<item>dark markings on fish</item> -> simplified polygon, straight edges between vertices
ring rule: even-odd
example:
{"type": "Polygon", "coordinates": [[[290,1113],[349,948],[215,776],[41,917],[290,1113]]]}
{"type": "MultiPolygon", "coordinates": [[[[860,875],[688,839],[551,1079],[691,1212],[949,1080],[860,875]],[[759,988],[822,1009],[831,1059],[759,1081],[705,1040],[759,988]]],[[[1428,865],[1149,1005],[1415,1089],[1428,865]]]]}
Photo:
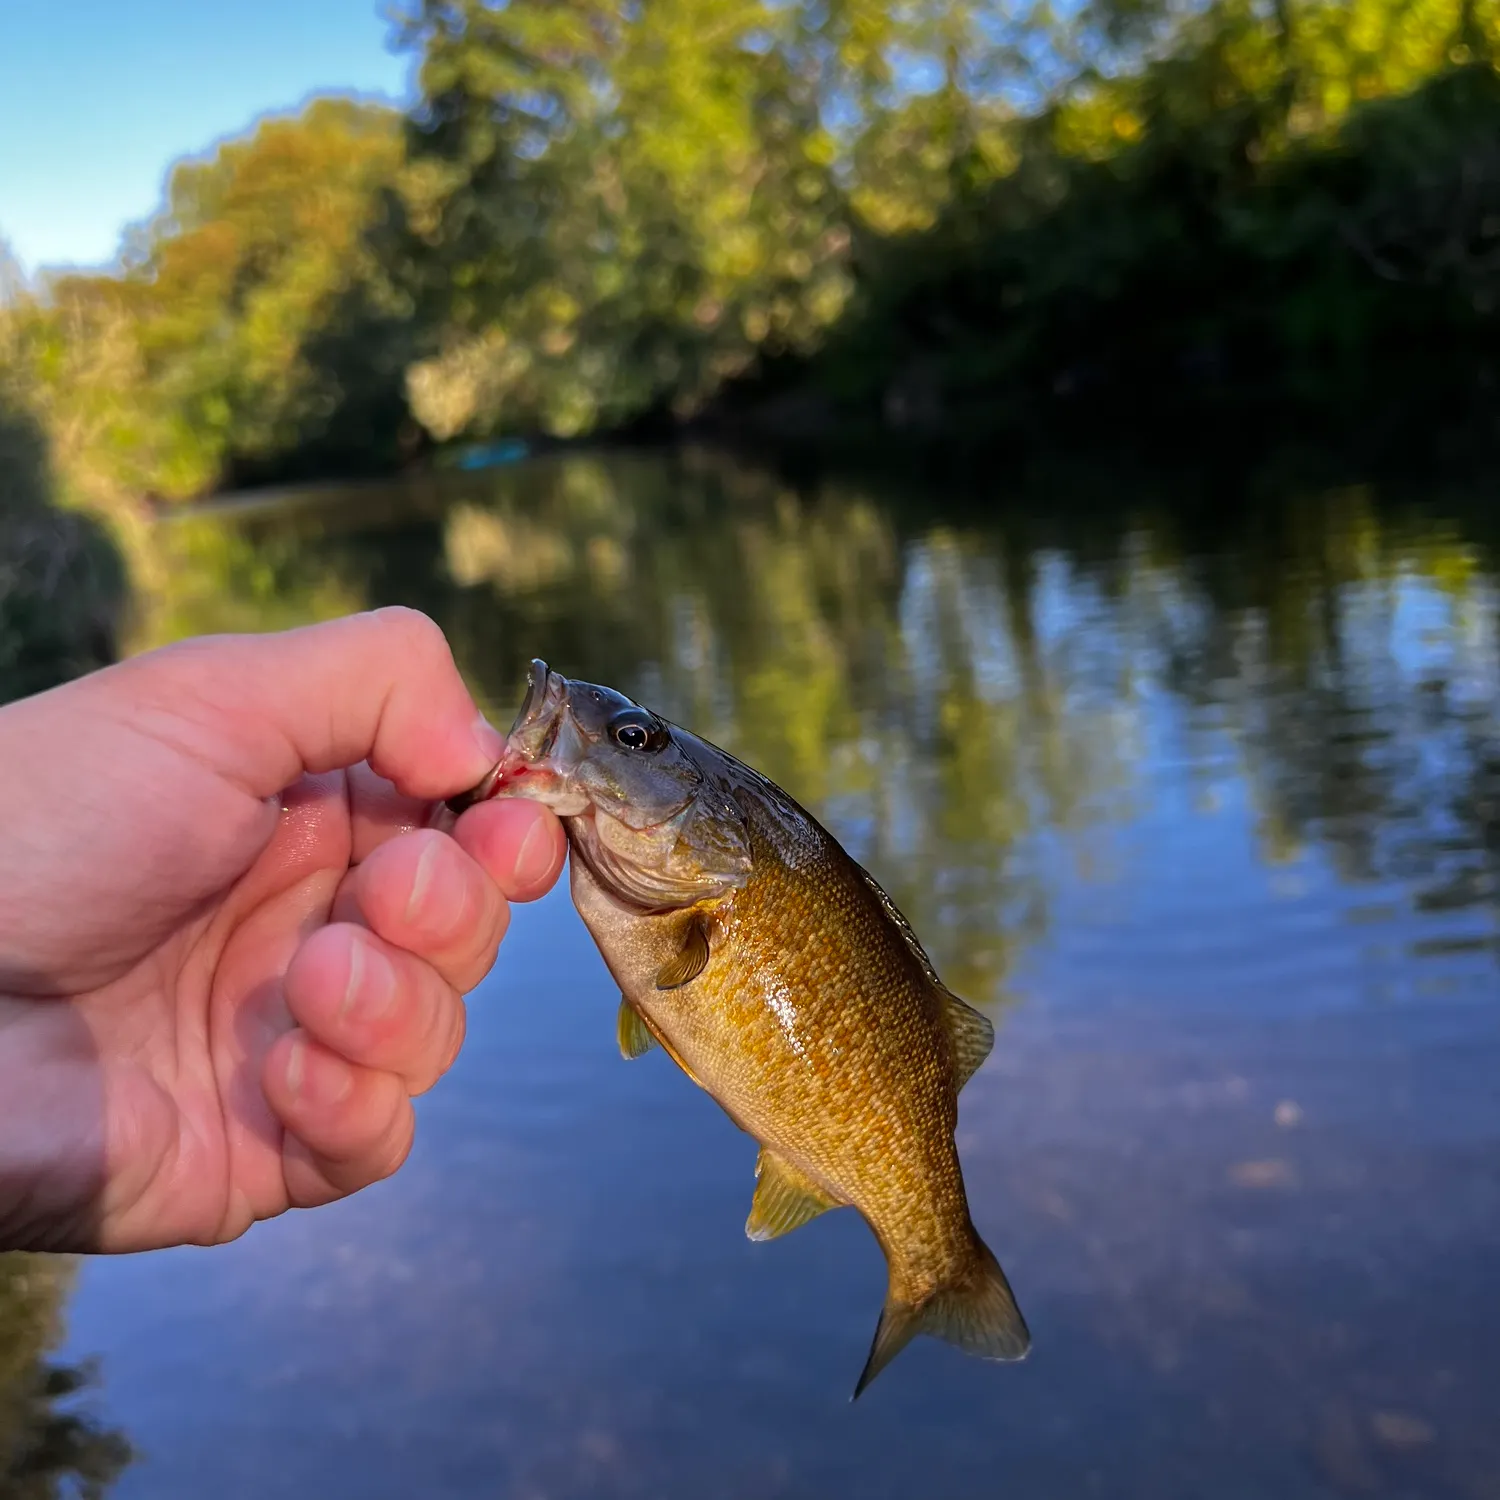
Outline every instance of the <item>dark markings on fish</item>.
{"type": "Polygon", "coordinates": [[[656,1038],[627,998],[622,995],[617,1018],[617,1039],[622,1058],[632,1060],[643,1055],[657,1045],[656,1038]]]}
{"type": "Polygon", "coordinates": [[[662,966],[656,977],[656,988],[663,991],[676,989],[690,982],[700,974],[708,963],[710,952],[706,924],[701,914],[695,913],[689,918],[683,937],[683,945],[679,954],[662,966]]]}
{"type": "Polygon", "coordinates": [[[745,1227],[746,1236],[754,1241],[772,1240],[792,1231],[839,1204],[788,1162],[762,1147],[756,1165],[757,1184],[750,1214],[745,1227]]]}

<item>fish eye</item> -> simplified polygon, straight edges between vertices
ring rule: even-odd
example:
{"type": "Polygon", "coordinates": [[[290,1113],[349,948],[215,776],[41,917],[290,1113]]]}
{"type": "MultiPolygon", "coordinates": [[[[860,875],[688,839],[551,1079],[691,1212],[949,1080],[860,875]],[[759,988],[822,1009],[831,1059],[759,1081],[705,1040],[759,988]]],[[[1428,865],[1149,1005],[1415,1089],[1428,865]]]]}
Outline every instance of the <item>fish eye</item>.
{"type": "Polygon", "coordinates": [[[669,741],[668,732],[659,719],[643,710],[632,708],[617,714],[608,724],[608,732],[615,743],[628,750],[651,753],[659,752],[669,741]]]}

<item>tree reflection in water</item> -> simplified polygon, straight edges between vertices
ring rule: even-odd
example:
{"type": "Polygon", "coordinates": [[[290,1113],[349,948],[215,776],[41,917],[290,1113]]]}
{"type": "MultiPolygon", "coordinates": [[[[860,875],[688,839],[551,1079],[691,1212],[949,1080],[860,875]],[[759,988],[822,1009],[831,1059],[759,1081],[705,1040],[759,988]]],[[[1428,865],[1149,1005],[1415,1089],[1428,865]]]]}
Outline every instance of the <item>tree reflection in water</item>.
{"type": "Polygon", "coordinates": [[[48,1356],[61,1337],[62,1311],[73,1280],[74,1264],[66,1258],[13,1253],[0,1255],[0,1500],[51,1500],[68,1494],[98,1500],[132,1459],[131,1447],[123,1434],[97,1422],[75,1399],[93,1380],[90,1368],[59,1363],[48,1356]]]}

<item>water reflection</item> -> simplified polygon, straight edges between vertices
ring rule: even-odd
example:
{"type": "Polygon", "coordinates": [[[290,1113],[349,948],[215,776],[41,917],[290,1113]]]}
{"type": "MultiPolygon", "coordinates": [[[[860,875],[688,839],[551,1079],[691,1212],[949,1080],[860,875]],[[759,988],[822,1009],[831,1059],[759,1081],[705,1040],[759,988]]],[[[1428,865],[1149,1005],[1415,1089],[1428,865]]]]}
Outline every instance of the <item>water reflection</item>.
{"type": "Polygon", "coordinates": [[[74,1278],[71,1262],[54,1257],[13,1253],[0,1255],[0,1496],[5,1500],[53,1500],[66,1494],[92,1500],[102,1497],[131,1459],[130,1446],[121,1434],[98,1423],[88,1411],[79,1407],[76,1398],[93,1377],[89,1369],[55,1361],[50,1356],[61,1335],[61,1311],[74,1278]]]}
{"type": "Polygon", "coordinates": [[[1001,1376],[931,1347],[857,1419],[841,1406],[880,1297],[878,1254],[836,1214],[767,1249],[742,1241],[754,1150],[659,1058],[621,1065],[612,1047],[613,990],[561,892],[517,918],[496,978],[473,998],[470,1047],[446,1085],[423,1102],[417,1157],[393,1183],[333,1210],[264,1227],[234,1248],[90,1267],[76,1306],[80,1346],[106,1348],[121,1412],[155,1456],[121,1494],[264,1493],[607,1495],[1421,1495],[1494,1496],[1500,1468],[1494,1417],[1500,1239],[1500,947],[1500,589],[1494,517],[1483,505],[1353,489],[1208,503],[1156,481],[1113,482],[1108,504],[1089,503],[1084,481],[972,503],[839,481],[797,486],[708,453],[574,455],[486,476],[320,496],[171,523],[161,545],[177,561],[141,639],[403,601],[434,614],[490,711],[508,720],[532,655],[635,693],[757,763],[825,817],[906,906],[956,990],[1005,1014],[995,1057],[965,1093],[960,1132],[978,1220],[1015,1279],[1038,1341],[1035,1360],[1001,1376]],[[190,1374],[212,1347],[214,1381],[190,1374]]]}
{"type": "Polygon", "coordinates": [[[1047,906],[1038,838],[1121,822],[1163,776],[1190,769],[1200,800],[1240,780],[1255,809],[1262,858],[1284,864],[1314,846],[1351,882],[1397,880],[1423,911],[1472,914],[1424,941],[1440,950],[1493,944],[1500,883],[1500,609],[1491,537],[1458,528],[1447,513],[1383,512],[1367,490],[1301,495],[1185,527],[1165,496],[1118,509],[1112,530],[1057,514],[1039,537],[1034,511],[1015,506],[962,526],[875,500],[844,483],[801,492],[708,452],[569,457],[475,479],[383,492],[360,488],[234,519],[180,521],[164,533],[169,567],[148,638],[328,616],[370,602],[410,602],[439,618],[476,690],[503,723],[519,699],[531,654],[636,693],[766,770],[829,820],[857,853],[891,882],[954,976],[980,1002],[997,997],[1009,946],[1043,929],[1047,906]],[[1182,706],[1184,739],[1165,768],[1150,738],[1152,704],[1165,694],[1182,706]]]}

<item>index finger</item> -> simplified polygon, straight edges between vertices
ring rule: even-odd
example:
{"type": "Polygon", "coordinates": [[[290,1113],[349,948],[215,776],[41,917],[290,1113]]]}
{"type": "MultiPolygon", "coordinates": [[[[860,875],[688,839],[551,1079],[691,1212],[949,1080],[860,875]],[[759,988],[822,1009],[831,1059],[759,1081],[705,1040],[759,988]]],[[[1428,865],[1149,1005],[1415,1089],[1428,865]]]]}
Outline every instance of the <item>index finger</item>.
{"type": "Polygon", "coordinates": [[[268,798],[304,774],[351,766],[363,760],[406,796],[428,800],[448,797],[477,783],[502,753],[503,737],[483,720],[458,672],[444,634],[430,618],[416,611],[395,606],[275,634],[204,637],[179,643],[122,664],[135,697],[131,706],[152,732],[199,758],[257,798],[268,798]]]}

